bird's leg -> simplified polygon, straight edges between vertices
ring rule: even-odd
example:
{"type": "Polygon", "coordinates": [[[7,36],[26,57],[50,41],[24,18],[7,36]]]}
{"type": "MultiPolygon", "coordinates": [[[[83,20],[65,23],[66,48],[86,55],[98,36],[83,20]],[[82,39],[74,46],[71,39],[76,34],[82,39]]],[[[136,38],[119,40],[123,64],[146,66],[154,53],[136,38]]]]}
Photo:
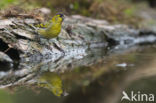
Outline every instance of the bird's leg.
{"type": "Polygon", "coordinates": [[[39,40],[39,44],[46,47],[47,49],[52,50],[51,45],[50,47],[51,41],[50,43],[49,39],[45,39],[41,38],[39,40]]]}
{"type": "Polygon", "coordinates": [[[40,45],[45,46],[47,49],[52,50],[51,45],[50,47],[49,39],[48,41],[46,40],[43,41],[43,39],[40,43],[40,45]]]}
{"type": "Polygon", "coordinates": [[[56,40],[59,41],[60,40],[59,37],[56,37],[56,40]]]}
{"type": "Polygon", "coordinates": [[[41,38],[39,38],[39,44],[41,45],[48,45],[49,43],[47,39],[41,38]],[[48,43],[48,44],[47,44],[47,43],[48,43]]]}
{"type": "Polygon", "coordinates": [[[51,45],[50,47],[51,43],[49,38],[48,40],[48,43],[49,45],[46,45],[47,48],[52,51],[51,45]]]}

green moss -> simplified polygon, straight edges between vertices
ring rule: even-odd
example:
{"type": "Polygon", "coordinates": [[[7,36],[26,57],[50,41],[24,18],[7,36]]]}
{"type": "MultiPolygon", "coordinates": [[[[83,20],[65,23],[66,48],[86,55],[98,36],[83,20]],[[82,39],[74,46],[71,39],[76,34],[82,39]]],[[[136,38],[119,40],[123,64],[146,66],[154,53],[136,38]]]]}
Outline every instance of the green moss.
{"type": "Polygon", "coordinates": [[[78,2],[74,2],[73,7],[74,10],[78,10],[79,8],[80,7],[78,2]]]}
{"type": "Polygon", "coordinates": [[[0,7],[3,8],[9,5],[17,3],[17,0],[1,0],[0,3],[0,7]]]}
{"type": "Polygon", "coordinates": [[[135,11],[135,8],[128,8],[124,10],[124,14],[127,16],[129,16],[129,17],[134,15],[135,11]]]}

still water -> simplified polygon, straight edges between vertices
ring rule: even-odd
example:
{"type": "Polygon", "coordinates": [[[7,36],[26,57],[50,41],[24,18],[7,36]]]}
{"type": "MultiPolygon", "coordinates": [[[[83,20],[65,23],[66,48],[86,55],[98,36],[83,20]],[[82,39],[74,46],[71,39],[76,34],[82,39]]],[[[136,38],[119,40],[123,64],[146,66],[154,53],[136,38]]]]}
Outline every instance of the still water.
{"type": "MultiPolygon", "coordinates": [[[[81,66],[75,65],[75,66],[68,64],[69,69],[65,69],[63,72],[59,70],[55,72],[46,71],[41,73],[33,79],[29,83],[25,83],[18,85],[11,86],[4,88],[0,90],[0,103],[136,103],[134,102],[141,103],[149,103],[151,102],[145,99],[148,99],[152,93],[155,97],[156,93],[156,45],[150,46],[143,46],[130,48],[129,50],[117,50],[115,49],[107,51],[103,49],[96,50],[88,55],[80,59],[85,59],[86,62],[92,58],[98,57],[92,60],[92,63],[88,63],[87,65],[79,65],[81,66]],[[121,102],[121,98],[122,98],[125,92],[127,94],[130,100],[124,99],[121,102]],[[136,94],[135,100],[130,97],[132,92],[136,94]],[[141,98],[141,94],[145,94],[144,98],[141,98]],[[140,100],[142,99],[143,101],[139,101],[138,96],[140,96],[140,100]]],[[[154,97],[155,103],[156,101],[154,97]]]]}

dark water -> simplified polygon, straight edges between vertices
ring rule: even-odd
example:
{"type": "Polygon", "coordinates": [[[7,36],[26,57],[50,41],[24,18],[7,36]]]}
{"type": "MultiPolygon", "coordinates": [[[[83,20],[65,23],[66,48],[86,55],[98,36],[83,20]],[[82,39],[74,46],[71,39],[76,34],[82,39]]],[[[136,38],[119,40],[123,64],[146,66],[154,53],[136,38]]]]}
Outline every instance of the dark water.
{"type": "MultiPolygon", "coordinates": [[[[16,86],[5,88],[0,90],[0,103],[136,103],[150,103],[149,98],[149,94],[156,95],[156,46],[145,46],[143,47],[136,47],[130,49],[117,52],[116,49],[114,53],[108,52],[104,52],[104,50],[97,51],[91,55],[92,57],[97,56],[102,57],[97,59],[93,60],[93,65],[92,63],[88,66],[77,66],[71,68],[73,69],[68,69],[64,71],[50,72],[44,72],[34,80],[38,82],[35,84],[25,84],[20,86],[16,86]],[[122,96],[124,91],[127,94],[131,100],[124,99],[121,101],[122,96]],[[135,100],[131,99],[131,94],[132,92],[136,94],[135,100]],[[146,94],[142,99],[141,94],[146,94]],[[143,100],[142,102],[138,99],[143,100]]],[[[156,102],[155,97],[153,102],[152,103],[156,102]]]]}

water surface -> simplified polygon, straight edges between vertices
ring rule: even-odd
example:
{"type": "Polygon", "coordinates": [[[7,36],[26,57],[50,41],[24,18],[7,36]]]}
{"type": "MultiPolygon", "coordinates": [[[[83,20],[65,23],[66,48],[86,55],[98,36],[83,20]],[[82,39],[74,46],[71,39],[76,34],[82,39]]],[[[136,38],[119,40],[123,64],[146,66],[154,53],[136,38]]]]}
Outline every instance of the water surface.
{"type": "MultiPolygon", "coordinates": [[[[156,86],[155,88],[156,82],[156,48],[155,44],[150,46],[143,46],[130,48],[125,50],[121,50],[113,49],[110,52],[107,47],[107,49],[96,49],[89,53],[84,58],[80,58],[79,61],[75,61],[69,62],[66,60],[68,64],[67,69],[54,71],[50,71],[49,69],[45,69],[45,71],[41,73],[31,80],[32,84],[29,82],[28,84],[26,83],[19,85],[10,86],[6,88],[0,90],[0,103],[46,103],[62,103],[130,103],[126,100],[121,101],[122,96],[122,92],[124,91],[129,94],[131,91],[145,93],[147,94],[152,93],[156,95],[156,86]],[[93,60],[87,63],[87,60],[93,60]],[[85,64],[83,62],[85,58],[85,64]],[[75,63],[75,66],[71,65],[75,63]]],[[[40,69],[45,66],[39,66],[40,69]]],[[[141,101],[136,103],[142,103],[141,101]]],[[[51,62],[47,63],[50,64],[51,62]]]]}

